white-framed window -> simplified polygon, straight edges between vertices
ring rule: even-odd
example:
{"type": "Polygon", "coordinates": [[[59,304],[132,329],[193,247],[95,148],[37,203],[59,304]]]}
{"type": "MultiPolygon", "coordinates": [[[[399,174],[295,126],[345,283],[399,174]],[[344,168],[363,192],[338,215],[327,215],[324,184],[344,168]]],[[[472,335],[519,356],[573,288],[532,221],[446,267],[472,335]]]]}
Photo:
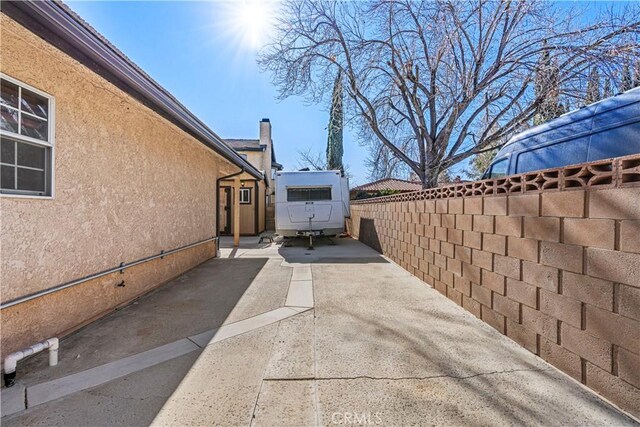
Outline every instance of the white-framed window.
{"type": "Polygon", "coordinates": [[[53,184],[54,140],[54,97],[3,74],[0,74],[0,194],[21,197],[52,197],[54,188],[53,184]]]}
{"type": "Polygon", "coordinates": [[[251,189],[249,188],[241,188],[240,191],[239,195],[240,199],[239,200],[240,204],[250,204],[251,202],[251,189]]]}

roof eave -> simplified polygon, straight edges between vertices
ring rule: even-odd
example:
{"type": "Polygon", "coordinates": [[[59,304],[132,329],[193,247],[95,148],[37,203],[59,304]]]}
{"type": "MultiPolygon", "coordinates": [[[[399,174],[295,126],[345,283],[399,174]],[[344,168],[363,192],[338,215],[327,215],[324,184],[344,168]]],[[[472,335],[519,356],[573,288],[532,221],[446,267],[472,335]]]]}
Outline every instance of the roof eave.
{"type": "Polygon", "coordinates": [[[232,148],[236,151],[240,152],[244,151],[253,152],[262,152],[265,150],[261,148],[249,147],[237,147],[237,148],[232,146],[232,148]]]}
{"type": "Polygon", "coordinates": [[[97,65],[118,78],[122,83],[141,95],[150,103],[189,130],[191,134],[204,144],[237,166],[244,168],[246,172],[259,179],[263,178],[262,173],[240,156],[217,135],[192,113],[170,95],[168,91],[143,73],[132,63],[98,37],[89,29],[79,22],[61,5],[52,1],[27,1],[23,2],[11,2],[15,7],[89,58],[97,65]]]}

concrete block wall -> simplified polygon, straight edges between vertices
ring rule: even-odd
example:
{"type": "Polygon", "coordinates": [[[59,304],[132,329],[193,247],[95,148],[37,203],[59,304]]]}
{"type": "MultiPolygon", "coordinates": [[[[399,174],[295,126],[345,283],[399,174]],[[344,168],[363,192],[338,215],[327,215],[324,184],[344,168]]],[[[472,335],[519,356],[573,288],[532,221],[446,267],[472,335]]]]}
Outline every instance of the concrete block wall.
{"type": "MultiPolygon", "coordinates": [[[[353,235],[385,255],[456,303],[532,352],[636,416],[640,416],[640,185],[640,156],[609,160],[609,167],[603,169],[612,179],[598,180],[598,174],[585,174],[594,164],[581,165],[583,185],[575,185],[566,179],[567,168],[547,171],[557,183],[550,188],[522,186],[514,191],[496,191],[501,186],[514,187],[498,180],[469,183],[443,188],[356,202],[351,207],[350,231],[353,235]],[[483,194],[473,194],[473,188],[482,188],[483,194]]],[[[513,177],[516,182],[525,182],[526,176],[513,177]]]]}

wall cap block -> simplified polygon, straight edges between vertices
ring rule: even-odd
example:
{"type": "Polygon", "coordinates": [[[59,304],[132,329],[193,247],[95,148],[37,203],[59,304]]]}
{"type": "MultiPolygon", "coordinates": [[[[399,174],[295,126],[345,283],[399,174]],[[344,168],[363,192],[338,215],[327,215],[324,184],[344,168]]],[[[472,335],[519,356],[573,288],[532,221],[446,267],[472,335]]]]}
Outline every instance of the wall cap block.
{"type": "Polygon", "coordinates": [[[452,184],[423,190],[359,200],[352,200],[351,204],[365,204],[459,198],[468,198],[478,196],[495,196],[531,193],[545,193],[553,191],[567,191],[585,189],[604,189],[640,186],[640,155],[633,155],[544,170],[500,178],[452,184]]]}

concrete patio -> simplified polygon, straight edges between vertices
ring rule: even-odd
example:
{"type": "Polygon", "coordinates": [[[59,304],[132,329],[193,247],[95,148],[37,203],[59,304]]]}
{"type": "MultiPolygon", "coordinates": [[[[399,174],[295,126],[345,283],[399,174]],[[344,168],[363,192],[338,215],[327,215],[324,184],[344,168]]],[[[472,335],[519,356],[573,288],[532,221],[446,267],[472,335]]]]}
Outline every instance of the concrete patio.
{"type": "Polygon", "coordinates": [[[220,258],[208,261],[143,298],[62,340],[60,365],[49,369],[43,353],[18,366],[18,384],[11,389],[3,389],[3,413],[16,412],[1,419],[5,426],[32,425],[209,425],[250,426],[387,425],[636,425],[635,421],[573,380],[496,331],[373,250],[352,239],[335,239],[335,247],[320,241],[314,251],[307,250],[304,241],[287,248],[275,243],[257,244],[257,238],[244,238],[238,249],[223,240],[220,258]]]}

